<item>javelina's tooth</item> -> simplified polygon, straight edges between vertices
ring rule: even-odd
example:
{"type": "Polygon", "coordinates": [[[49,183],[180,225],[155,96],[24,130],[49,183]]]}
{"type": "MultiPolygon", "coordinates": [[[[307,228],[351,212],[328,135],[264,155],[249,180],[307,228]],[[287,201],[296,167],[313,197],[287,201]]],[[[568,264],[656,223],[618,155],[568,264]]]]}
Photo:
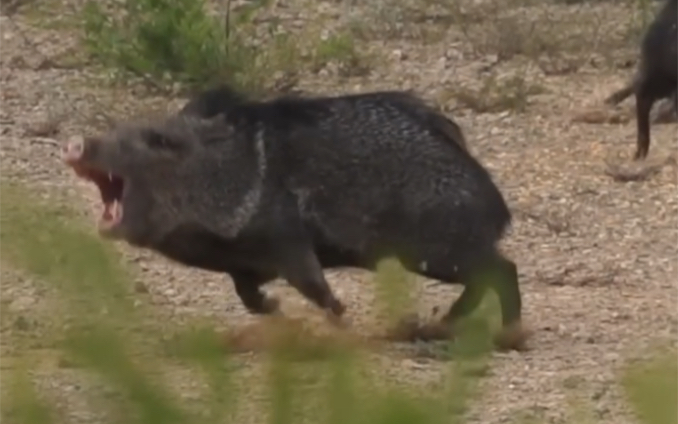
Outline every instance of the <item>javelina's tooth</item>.
{"type": "Polygon", "coordinates": [[[113,215],[116,220],[121,221],[122,219],[123,212],[123,208],[121,202],[121,201],[116,199],[115,201],[114,199],[114,211],[113,215]]]}

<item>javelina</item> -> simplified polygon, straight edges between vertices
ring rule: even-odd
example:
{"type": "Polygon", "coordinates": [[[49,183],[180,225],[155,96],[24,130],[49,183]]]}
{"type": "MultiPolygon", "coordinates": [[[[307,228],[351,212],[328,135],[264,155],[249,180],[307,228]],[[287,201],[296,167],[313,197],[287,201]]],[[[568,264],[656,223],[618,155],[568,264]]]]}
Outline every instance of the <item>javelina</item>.
{"type": "Polygon", "coordinates": [[[607,104],[617,104],[634,92],[636,100],[637,141],[637,148],[634,156],[635,160],[645,158],[649,152],[650,140],[650,113],[653,105],[659,99],[672,97],[674,111],[678,109],[678,98],[676,94],[678,87],[678,10],[677,6],[678,0],[664,0],[657,14],[644,35],[641,44],[639,66],[630,84],[614,93],[605,100],[607,104]]]}
{"type": "Polygon", "coordinates": [[[64,159],[81,176],[98,184],[105,208],[99,225],[101,236],[124,240],[133,245],[152,249],[182,264],[229,274],[245,307],[255,314],[273,313],[279,304],[260,291],[261,285],[282,276],[305,297],[337,319],[346,308],[334,295],[323,276],[323,268],[354,267],[373,270],[380,258],[396,256],[410,272],[445,282],[465,284],[465,290],[442,319],[445,324],[475,309],[488,286],[498,292],[505,327],[520,323],[521,300],[516,265],[499,253],[496,245],[511,223],[511,213],[488,171],[450,135],[460,129],[446,118],[420,108],[421,100],[402,92],[383,92],[319,98],[283,98],[265,102],[243,102],[210,120],[179,114],[152,124],[127,124],[101,137],[72,140],[64,150],[64,159]],[[495,279],[477,279],[486,267],[498,272],[495,279]]]}

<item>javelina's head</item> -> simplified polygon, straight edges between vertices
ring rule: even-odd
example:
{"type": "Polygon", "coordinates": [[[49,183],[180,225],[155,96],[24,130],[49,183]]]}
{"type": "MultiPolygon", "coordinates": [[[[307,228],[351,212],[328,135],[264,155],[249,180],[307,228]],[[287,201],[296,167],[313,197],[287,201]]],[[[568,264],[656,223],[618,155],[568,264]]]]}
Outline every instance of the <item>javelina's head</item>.
{"type": "Polygon", "coordinates": [[[163,200],[164,195],[179,184],[180,175],[178,171],[201,147],[191,132],[193,127],[182,126],[180,122],[169,120],[158,124],[125,124],[102,136],[94,137],[73,137],[63,149],[62,157],[66,164],[73,168],[78,176],[94,183],[99,189],[103,205],[103,211],[98,223],[99,233],[104,237],[114,239],[124,239],[133,244],[148,245],[173,222],[167,222],[167,205],[163,200]]]}

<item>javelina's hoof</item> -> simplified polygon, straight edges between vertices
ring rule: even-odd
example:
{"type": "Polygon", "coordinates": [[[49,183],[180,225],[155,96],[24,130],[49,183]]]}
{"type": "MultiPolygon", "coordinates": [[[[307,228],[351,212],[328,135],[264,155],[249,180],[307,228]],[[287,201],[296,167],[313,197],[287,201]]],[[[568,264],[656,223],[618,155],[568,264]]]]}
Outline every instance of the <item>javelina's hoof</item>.
{"type": "Polygon", "coordinates": [[[633,158],[633,162],[642,161],[647,158],[648,152],[648,151],[642,148],[638,148],[634,153],[633,158]]]}
{"type": "Polygon", "coordinates": [[[346,322],[342,318],[347,308],[339,301],[335,299],[331,299],[330,303],[329,301],[330,306],[325,310],[328,321],[332,324],[338,327],[343,328],[348,326],[346,322]]]}
{"type": "Polygon", "coordinates": [[[450,339],[453,334],[452,328],[447,323],[441,322],[422,322],[417,314],[411,314],[403,317],[391,328],[386,332],[386,339],[399,342],[409,342],[424,341],[424,342],[450,339]]]}
{"type": "Polygon", "coordinates": [[[420,319],[416,312],[402,317],[390,328],[386,332],[385,337],[387,340],[399,342],[412,342],[416,341],[420,326],[420,319]]]}
{"type": "Polygon", "coordinates": [[[494,343],[497,349],[501,351],[515,350],[520,351],[526,350],[526,340],[532,335],[532,331],[523,327],[521,323],[519,322],[503,328],[494,338],[494,343]]]}
{"type": "Polygon", "coordinates": [[[453,328],[450,324],[443,321],[424,323],[417,329],[416,339],[426,342],[431,341],[449,340],[453,338],[454,333],[453,328]]]}
{"type": "Polygon", "coordinates": [[[343,329],[347,328],[349,325],[346,319],[342,317],[340,317],[331,312],[327,312],[326,315],[329,323],[334,326],[338,328],[343,329]]]}
{"type": "Polygon", "coordinates": [[[326,310],[326,315],[328,322],[332,325],[338,328],[343,329],[350,327],[350,320],[343,316],[343,312],[340,316],[337,313],[330,310],[326,310]]]}
{"type": "Polygon", "coordinates": [[[280,305],[280,300],[276,297],[272,297],[266,296],[263,301],[261,310],[263,314],[281,314],[280,305]]]}
{"type": "Polygon", "coordinates": [[[335,299],[332,303],[330,308],[332,312],[332,313],[339,317],[343,316],[346,310],[346,306],[344,305],[339,301],[335,299]]]}

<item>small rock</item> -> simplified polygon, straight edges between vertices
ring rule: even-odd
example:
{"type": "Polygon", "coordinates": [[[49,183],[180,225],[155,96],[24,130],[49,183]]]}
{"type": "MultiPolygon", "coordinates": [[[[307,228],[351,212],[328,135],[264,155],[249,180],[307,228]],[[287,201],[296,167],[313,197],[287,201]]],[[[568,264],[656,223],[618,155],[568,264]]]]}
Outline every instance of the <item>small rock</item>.
{"type": "Polygon", "coordinates": [[[18,297],[12,301],[9,305],[9,310],[18,312],[28,310],[35,302],[35,300],[32,296],[24,295],[18,297]]]}
{"type": "Polygon", "coordinates": [[[607,390],[604,388],[599,388],[599,389],[595,391],[592,395],[592,400],[597,401],[601,399],[605,394],[607,390]]]}
{"type": "Polygon", "coordinates": [[[17,330],[22,331],[26,331],[30,329],[30,323],[24,316],[20,316],[14,321],[14,326],[17,330]]]}
{"type": "Polygon", "coordinates": [[[397,60],[405,60],[409,57],[408,56],[406,53],[399,49],[397,49],[392,52],[393,57],[397,60]]]}
{"type": "Polygon", "coordinates": [[[48,120],[38,123],[25,129],[25,135],[35,137],[50,137],[54,136],[58,134],[60,129],[61,119],[53,118],[48,120]]]}
{"type": "Polygon", "coordinates": [[[140,281],[136,281],[134,286],[134,290],[136,293],[147,294],[149,291],[147,286],[144,282],[140,281]]]}
{"type": "Polygon", "coordinates": [[[595,408],[595,412],[598,418],[600,419],[604,418],[609,415],[610,411],[611,410],[607,407],[603,405],[600,405],[595,408]]]}
{"type": "Polygon", "coordinates": [[[402,365],[407,368],[413,369],[417,369],[421,370],[426,368],[425,364],[416,361],[411,359],[406,359],[402,361],[402,365]]]}
{"type": "Polygon", "coordinates": [[[58,368],[63,368],[67,369],[71,368],[75,368],[79,365],[71,359],[63,356],[61,357],[60,357],[57,363],[58,368]]]}

